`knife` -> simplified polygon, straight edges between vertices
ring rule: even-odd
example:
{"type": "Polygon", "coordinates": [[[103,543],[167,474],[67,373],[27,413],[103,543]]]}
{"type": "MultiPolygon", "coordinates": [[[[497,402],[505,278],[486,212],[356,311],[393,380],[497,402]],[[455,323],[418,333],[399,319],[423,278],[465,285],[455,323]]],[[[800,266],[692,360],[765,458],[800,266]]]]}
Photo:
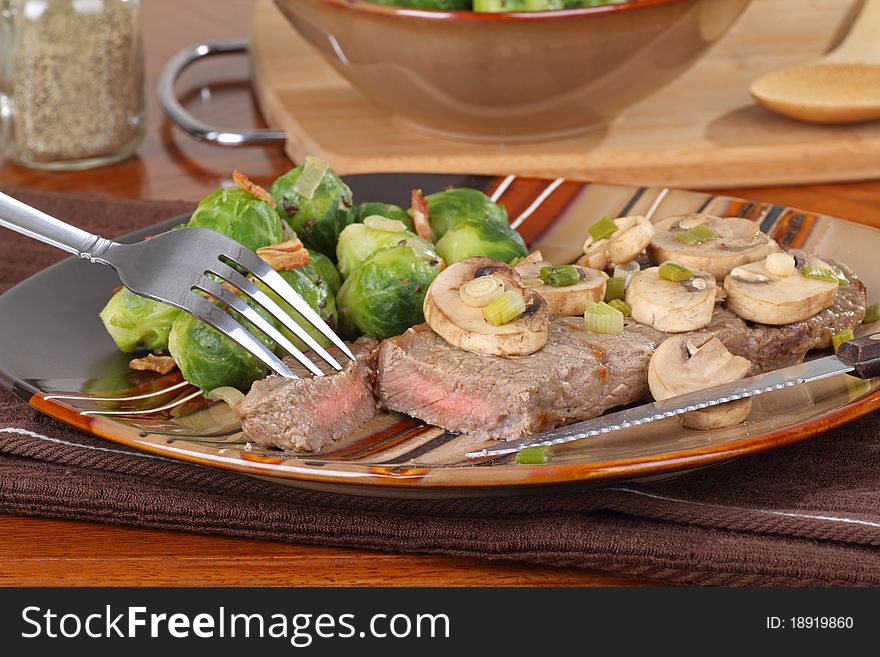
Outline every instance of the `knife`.
{"type": "Polygon", "coordinates": [[[863,379],[867,379],[880,376],[880,332],[849,340],[840,345],[836,354],[745,379],[642,405],[512,441],[500,442],[495,446],[466,453],[467,458],[479,458],[504,455],[518,452],[529,447],[556,445],[592,437],[721,404],[842,374],[851,374],[863,379]]]}

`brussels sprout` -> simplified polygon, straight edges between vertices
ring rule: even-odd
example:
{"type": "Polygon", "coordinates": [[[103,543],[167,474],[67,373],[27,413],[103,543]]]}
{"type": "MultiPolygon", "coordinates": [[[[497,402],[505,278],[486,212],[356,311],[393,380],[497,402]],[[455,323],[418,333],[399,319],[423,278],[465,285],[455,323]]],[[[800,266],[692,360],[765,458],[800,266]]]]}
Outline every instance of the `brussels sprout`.
{"type": "Polygon", "coordinates": [[[435,239],[441,239],[448,230],[465,221],[487,221],[504,226],[508,226],[508,216],[506,210],[501,206],[495,203],[480,190],[469,188],[454,188],[431,195],[426,198],[428,205],[431,226],[435,239]]]}
{"type": "MultiPolygon", "coordinates": [[[[567,6],[563,0],[473,0],[474,11],[487,13],[510,12],[543,11],[550,11],[563,9],[567,6]]],[[[605,4],[600,0],[594,0],[595,4],[605,4]]]]}
{"type": "Polygon", "coordinates": [[[472,0],[372,0],[378,4],[397,6],[412,8],[432,10],[443,10],[447,11],[456,10],[470,10],[472,7],[472,0]]]}
{"type": "Polygon", "coordinates": [[[309,251],[310,262],[309,263],[317,272],[327,284],[334,295],[338,292],[342,282],[341,277],[336,267],[330,259],[323,254],[316,251],[309,251]]]}
{"type": "Polygon", "coordinates": [[[528,252],[521,236],[507,225],[503,226],[491,222],[470,220],[463,222],[452,228],[437,242],[436,249],[447,265],[475,256],[482,256],[509,263],[526,256],[528,252]]]}
{"type": "MultiPolygon", "coordinates": [[[[332,329],[336,328],[338,317],[335,296],[326,280],[311,263],[294,269],[278,272],[284,279],[332,329]]],[[[260,283],[257,284],[322,346],[328,346],[331,342],[308,322],[296,311],[274,293],[260,283]]],[[[308,350],[307,345],[279,322],[275,321],[276,327],[302,351],[308,350]]]]}
{"type": "Polygon", "coordinates": [[[266,202],[239,188],[220,188],[211,193],[201,201],[192,215],[187,226],[206,228],[225,235],[254,251],[258,248],[282,242],[282,224],[278,213],[266,202]]]}
{"type": "Polygon", "coordinates": [[[352,210],[352,193],[346,184],[330,169],[325,172],[311,198],[305,198],[294,190],[296,181],[302,173],[304,166],[298,166],[274,181],[270,190],[277,203],[278,212],[296,232],[307,248],[316,250],[331,257],[335,254],[336,243],[341,230],[355,219],[352,210]]]}
{"type": "MultiPolygon", "coordinates": [[[[168,348],[186,380],[207,392],[222,386],[230,386],[246,392],[253,382],[267,376],[268,370],[261,361],[215,329],[186,313],[180,313],[172,325],[168,343],[168,348]]],[[[234,311],[228,312],[259,340],[271,350],[275,348],[275,343],[234,311]]],[[[273,320],[263,309],[254,306],[249,302],[268,322],[273,320]]]]}
{"type": "Polygon", "coordinates": [[[140,296],[123,287],[114,294],[99,314],[106,329],[120,350],[127,353],[142,348],[153,350],[166,347],[172,324],[181,311],[165,304],[140,296]]]}
{"type": "Polygon", "coordinates": [[[347,278],[368,256],[380,249],[404,243],[414,249],[419,257],[425,260],[438,260],[438,255],[433,245],[409,231],[394,232],[378,229],[362,224],[352,224],[345,228],[340,237],[337,246],[338,269],[343,278],[347,278]]]}
{"type": "Polygon", "coordinates": [[[439,262],[423,259],[408,245],[385,248],[374,252],[345,280],[337,298],[341,325],[351,338],[359,332],[367,334],[379,340],[402,333],[408,328],[424,321],[422,306],[427,289],[440,270],[439,262]]]}
{"type": "Polygon", "coordinates": [[[396,205],[377,202],[366,202],[355,207],[354,214],[354,221],[357,223],[362,223],[364,219],[370,216],[380,216],[395,220],[402,221],[409,231],[414,231],[414,224],[412,219],[407,212],[400,207],[396,205]]]}

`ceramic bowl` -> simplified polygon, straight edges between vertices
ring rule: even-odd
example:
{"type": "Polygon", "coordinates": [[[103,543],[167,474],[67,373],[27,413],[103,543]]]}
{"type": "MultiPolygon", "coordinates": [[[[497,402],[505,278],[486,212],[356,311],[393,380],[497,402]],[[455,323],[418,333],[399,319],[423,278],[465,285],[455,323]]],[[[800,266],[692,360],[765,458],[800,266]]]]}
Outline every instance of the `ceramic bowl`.
{"type": "Polygon", "coordinates": [[[339,72],[369,98],[420,131],[444,138],[493,141],[523,141],[561,138],[604,126],[627,108],[678,77],[730,28],[751,0],[643,0],[596,7],[547,12],[491,14],[457,11],[424,11],[381,5],[361,0],[275,0],[295,28],[320,51],[339,72]]]}

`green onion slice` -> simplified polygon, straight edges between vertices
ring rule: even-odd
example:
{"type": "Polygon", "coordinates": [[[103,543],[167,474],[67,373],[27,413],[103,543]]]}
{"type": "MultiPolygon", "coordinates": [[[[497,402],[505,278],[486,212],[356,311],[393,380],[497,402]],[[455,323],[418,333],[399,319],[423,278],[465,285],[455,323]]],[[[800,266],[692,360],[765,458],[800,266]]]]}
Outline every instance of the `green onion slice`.
{"type": "Polygon", "coordinates": [[[841,286],[847,286],[850,284],[850,280],[846,277],[842,270],[835,268],[833,270],[836,277],[838,281],[841,286]]]}
{"type": "Polygon", "coordinates": [[[822,267],[815,265],[805,265],[802,270],[802,275],[807,278],[832,283],[839,283],[840,281],[833,269],[822,267]]]}
{"type": "Polygon", "coordinates": [[[465,305],[475,308],[481,308],[486,306],[504,293],[504,287],[502,282],[497,278],[493,276],[481,276],[467,282],[459,288],[459,294],[460,298],[465,305]]]}
{"type": "Polygon", "coordinates": [[[607,238],[614,234],[618,230],[616,225],[609,217],[605,216],[604,217],[590,226],[588,232],[595,242],[596,241],[607,238]]]}
{"type": "Polygon", "coordinates": [[[630,307],[626,302],[621,299],[614,299],[610,301],[609,300],[608,305],[617,310],[621,312],[625,317],[629,317],[632,315],[632,311],[630,307]]]}
{"type": "Polygon", "coordinates": [[[873,323],[880,320],[880,303],[875,303],[866,308],[866,314],[863,321],[863,324],[873,323]]]}
{"type": "Polygon", "coordinates": [[[616,309],[605,302],[592,302],[587,304],[586,310],[584,315],[585,329],[591,332],[599,334],[617,335],[623,332],[624,328],[624,315],[621,311],[616,309]]]}
{"type": "Polygon", "coordinates": [[[573,265],[563,265],[559,266],[549,266],[541,268],[539,273],[541,279],[545,285],[549,285],[553,287],[565,287],[573,285],[580,281],[580,276],[577,268],[573,265]]]}
{"type": "Polygon", "coordinates": [[[850,340],[854,339],[854,333],[852,329],[848,329],[846,330],[834,335],[832,338],[833,347],[835,352],[837,351],[842,344],[850,340]]]}
{"type": "Polygon", "coordinates": [[[329,168],[329,165],[324,161],[318,158],[311,156],[307,156],[303,170],[294,183],[293,188],[294,192],[307,199],[312,199],[324,176],[329,168]]]}
{"type": "Polygon", "coordinates": [[[606,290],[604,300],[607,302],[624,299],[625,295],[626,283],[623,278],[613,277],[606,280],[606,290]]]}
{"type": "Polygon", "coordinates": [[[553,456],[553,451],[552,446],[546,445],[539,445],[525,448],[517,453],[515,459],[515,463],[528,465],[535,464],[542,464],[551,463],[553,456]]]}
{"type": "Polygon", "coordinates": [[[691,230],[681,230],[675,233],[675,239],[687,245],[691,245],[698,244],[700,241],[699,237],[691,230]]]}
{"type": "Polygon", "coordinates": [[[482,308],[482,313],[485,320],[491,325],[496,326],[505,324],[519,317],[526,309],[525,301],[522,296],[515,291],[511,290],[505,292],[482,308]]]}
{"type": "Polygon", "coordinates": [[[659,268],[659,276],[664,279],[675,282],[682,282],[690,279],[694,277],[693,271],[675,262],[665,262],[659,268]]]}

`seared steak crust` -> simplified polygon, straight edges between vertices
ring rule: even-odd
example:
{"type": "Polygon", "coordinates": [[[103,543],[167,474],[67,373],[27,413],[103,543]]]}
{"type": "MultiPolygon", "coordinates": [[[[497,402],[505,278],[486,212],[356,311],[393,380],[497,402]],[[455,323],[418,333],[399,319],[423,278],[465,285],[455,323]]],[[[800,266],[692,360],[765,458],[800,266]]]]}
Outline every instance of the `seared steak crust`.
{"type": "Polygon", "coordinates": [[[335,348],[330,350],[340,363],[348,362],[345,371],[333,374],[324,363],[315,357],[314,361],[329,374],[323,377],[314,377],[297,362],[284,359],[302,378],[293,380],[274,375],[254,383],[249,393],[236,408],[246,438],[260,446],[313,452],[352,433],[375,414],[376,408],[374,392],[376,357],[376,343],[352,345],[358,361],[352,362],[335,348]]]}

